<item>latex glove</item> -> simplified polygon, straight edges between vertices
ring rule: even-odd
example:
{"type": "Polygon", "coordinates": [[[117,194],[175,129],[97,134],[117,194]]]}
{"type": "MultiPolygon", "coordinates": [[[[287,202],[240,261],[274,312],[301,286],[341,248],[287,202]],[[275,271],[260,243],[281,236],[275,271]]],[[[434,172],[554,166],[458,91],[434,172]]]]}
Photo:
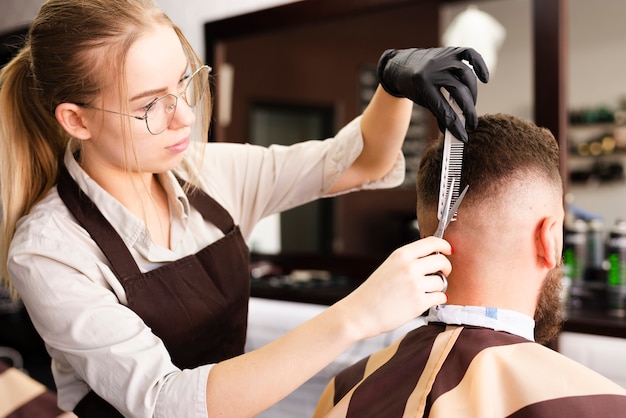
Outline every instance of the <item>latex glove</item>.
{"type": "Polygon", "coordinates": [[[447,128],[455,137],[466,142],[468,137],[464,126],[440,90],[441,87],[445,88],[456,102],[464,114],[467,128],[475,128],[478,120],[475,108],[477,96],[476,76],[484,83],[488,82],[489,71],[481,55],[472,48],[445,47],[443,48],[392,50],[385,51],[379,60],[377,70],[379,82],[388,93],[394,96],[407,98],[431,111],[437,119],[442,132],[447,128]],[[462,60],[467,61],[474,69],[465,64],[462,60]]]}

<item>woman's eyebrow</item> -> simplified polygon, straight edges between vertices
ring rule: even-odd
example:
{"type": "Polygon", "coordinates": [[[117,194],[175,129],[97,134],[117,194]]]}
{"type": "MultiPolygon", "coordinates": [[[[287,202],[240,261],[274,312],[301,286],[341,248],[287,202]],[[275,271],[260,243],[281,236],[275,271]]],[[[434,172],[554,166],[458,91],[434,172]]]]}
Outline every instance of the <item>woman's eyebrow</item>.
{"type": "MultiPolygon", "coordinates": [[[[130,101],[132,102],[136,100],[161,94],[165,94],[167,91],[167,87],[160,87],[162,88],[153,89],[142,92],[132,97],[131,97],[130,101]]],[[[187,64],[181,74],[179,78],[179,80],[183,78],[189,67],[189,65],[187,64]]]]}
{"type": "Polygon", "coordinates": [[[158,95],[166,92],[168,88],[157,88],[159,89],[154,89],[143,92],[138,94],[139,95],[133,96],[130,100],[131,102],[142,98],[158,95]]]}

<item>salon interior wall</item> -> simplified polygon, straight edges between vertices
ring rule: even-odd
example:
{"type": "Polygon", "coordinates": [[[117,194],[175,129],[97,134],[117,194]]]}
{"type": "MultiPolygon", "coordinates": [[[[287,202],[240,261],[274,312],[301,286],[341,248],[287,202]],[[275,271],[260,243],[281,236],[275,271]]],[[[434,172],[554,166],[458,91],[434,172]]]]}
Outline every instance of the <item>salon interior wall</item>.
{"type": "MultiPolygon", "coordinates": [[[[626,14],[626,3],[622,0],[604,0],[600,2],[589,0],[569,0],[569,64],[568,85],[569,105],[571,109],[605,106],[616,107],[626,91],[626,33],[623,29],[623,18],[626,14]]],[[[478,113],[508,112],[532,120],[532,73],[531,0],[480,0],[473,2],[449,2],[442,6],[440,27],[445,28],[452,19],[469,5],[474,4],[497,19],[506,29],[506,37],[498,53],[497,67],[489,84],[479,86],[478,113]]],[[[294,0],[185,0],[185,7],[180,7],[180,0],[155,0],[184,31],[195,48],[202,56],[204,50],[203,23],[291,2],[294,0]]],[[[603,216],[609,225],[614,219],[626,216],[626,185],[623,181],[596,187],[569,184],[575,204],[583,209],[603,216]]],[[[42,0],[0,0],[0,33],[28,24],[43,2],[42,0]]]]}
{"type": "MultiPolygon", "coordinates": [[[[292,0],[183,0],[154,0],[161,7],[176,24],[182,28],[195,50],[202,56],[204,49],[204,40],[203,27],[204,23],[271,7],[296,2],[292,0]]],[[[44,0],[0,0],[0,33],[28,24],[36,14],[44,0]]]]}

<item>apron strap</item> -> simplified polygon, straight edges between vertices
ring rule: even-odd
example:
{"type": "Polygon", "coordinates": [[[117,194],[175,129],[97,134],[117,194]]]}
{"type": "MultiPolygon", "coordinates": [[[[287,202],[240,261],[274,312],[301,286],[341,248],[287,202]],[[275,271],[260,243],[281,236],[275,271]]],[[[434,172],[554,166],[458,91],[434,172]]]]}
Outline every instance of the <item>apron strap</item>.
{"type": "Polygon", "coordinates": [[[65,204],[81,226],[90,233],[92,238],[100,248],[108,260],[114,273],[118,279],[140,273],[140,270],[123,240],[93,202],[89,198],[72,178],[64,164],[61,164],[59,170],[59,179],[57,185],[58,193],[65,204]]]}
{"type": "Polygon", "coordinates": [[[100,397],[94,392],[90,390],[79,402],[74,408],[73,413],[79,418],[123,418],[123,415],[112,406],[100,397]]]}
{"type": "MultiPolygon", "coordinates": [[[[227,210],[218,203],[210,196],[198,188],[192,186],[187,193],[187,196],[192,206],[202,214],[205,220],[208,220],[221,230],[226,236],[235,226],[234,220],[227,210]]],[[[184,188],[188,184],[182,179],[176,177],[180,185],[184,188]]]]}

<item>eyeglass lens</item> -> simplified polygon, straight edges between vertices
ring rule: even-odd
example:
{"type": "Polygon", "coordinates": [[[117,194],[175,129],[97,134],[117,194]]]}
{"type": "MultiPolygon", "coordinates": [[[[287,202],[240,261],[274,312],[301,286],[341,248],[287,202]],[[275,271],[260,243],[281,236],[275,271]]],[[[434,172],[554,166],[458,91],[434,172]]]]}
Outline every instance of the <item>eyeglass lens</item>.
{"type": "Polygon", "coordinates": [[[166,130],[171,123],[174,117],[178,99],[181,95],[189,107],[194,108],[201,102],[205,95],[208,87],[210,69],[206,66],[202,66],[189,78],[185,90],[177,96],[170,94],[164,96],[155,101],[147,112],[146,124],[149,131],[155,135],[159,134],[166,130]]]}

